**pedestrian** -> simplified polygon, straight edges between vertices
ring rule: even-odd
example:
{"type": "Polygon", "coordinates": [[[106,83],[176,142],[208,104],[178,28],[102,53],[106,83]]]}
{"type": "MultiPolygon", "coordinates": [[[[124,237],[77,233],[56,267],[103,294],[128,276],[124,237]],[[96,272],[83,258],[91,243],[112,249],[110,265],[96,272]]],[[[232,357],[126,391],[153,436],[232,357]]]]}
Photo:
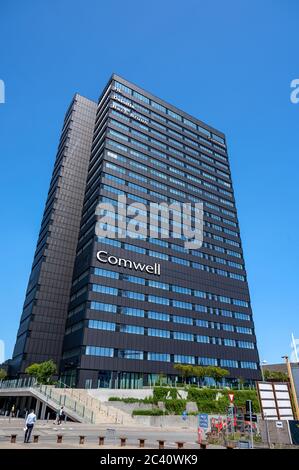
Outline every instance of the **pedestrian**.
{"type": "Polygon", "coordinates": [[[58,410],[58,415],[57,424],[60,425],[62,421],[63,421],[65,417],[64,408],[62,405],[59,411],[58,410]]]}
{"type": "Polygon", "coordinates": [[[15,406],[13,403],[11,410],[11,417],[15,417],[15,406]]]}
{"type": "Polygon", "coordinates": [[[25,429],[24,443],[29,443],[31,435],[34,425],[36,422],[36,416],[33,409],[32,409],[28,415],[26,421],[26,425],[24,431],[25,429]]]}

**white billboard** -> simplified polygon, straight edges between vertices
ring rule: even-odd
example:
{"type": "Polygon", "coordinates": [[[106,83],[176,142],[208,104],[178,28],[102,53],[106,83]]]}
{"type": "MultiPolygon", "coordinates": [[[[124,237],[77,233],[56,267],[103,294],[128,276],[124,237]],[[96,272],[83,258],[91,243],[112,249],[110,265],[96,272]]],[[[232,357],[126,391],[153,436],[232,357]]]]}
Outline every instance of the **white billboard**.
{"type": "Polygon", "coordinates": [[[258,382],[257,386],[261,407],[262,414],[264,419],[275,420],[293,420],[294,418],[291,402],[290,392],[288,383],[262,382],[258,382]]]}

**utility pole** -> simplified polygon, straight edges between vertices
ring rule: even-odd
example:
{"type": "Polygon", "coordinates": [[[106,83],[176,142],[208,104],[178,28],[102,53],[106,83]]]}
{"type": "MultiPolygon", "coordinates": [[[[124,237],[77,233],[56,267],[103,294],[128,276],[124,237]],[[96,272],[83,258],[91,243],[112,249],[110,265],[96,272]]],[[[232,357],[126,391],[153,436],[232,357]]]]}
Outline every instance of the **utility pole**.
{"type": "Polygon", "coordinates": [[[265,379],[263,366],[268,363],[266,362],[268,361],[264,360],[260,363],[261,368],[262,380],[264,383],[265,379]]]}
{"type": "Polygon", "coordinates": [[[253,435],[252,417],[252,400],[248,400],[249,406],[250,423],[250,428],[251,444],[251,449],[253,449],[254,448],[253,435]]]}
{"type": "Polygon", "coordinates": [[[296,391],[295,385],[292,373],[291,364],[290,364],[288,356],[284,356],[281,358],[285,359],[287,367],[288,375],[290,381],[290,385],[292,394],[295,414],[295,419],[299,420],[299,409],[296,391]]]}

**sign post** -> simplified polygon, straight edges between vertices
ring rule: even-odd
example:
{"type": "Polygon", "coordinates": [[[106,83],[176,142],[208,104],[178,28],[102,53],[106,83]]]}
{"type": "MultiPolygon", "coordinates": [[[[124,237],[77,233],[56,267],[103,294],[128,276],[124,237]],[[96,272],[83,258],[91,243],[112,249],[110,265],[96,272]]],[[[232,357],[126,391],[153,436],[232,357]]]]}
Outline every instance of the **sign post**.
{"type": "Polygon", "coordinates": [[[227,427],[226,425],[227,431],[228,432],[233,433],[235,429],[234,422],[234,393],[229,393],[228,396],[230,403],[228,410],[227,423],[227,427]]]}
{"type": "Polygon", "coordinates": [[[251,446],[252,450],[254,448],[253,437],[253,424],[252,415],[253,417],[252,408],[252,400],[247,400],[246,403],[246,412],[247,410],[249,411],[250,425],[250,432],[251,442],[251,446]]]}
{"type": "Polygon", "coordinates": [[[201,444],[203,435],[203,430],[204,432],[208,429],[209,425],[209,418],[208,414],[204,413],[198,415],[198,443],[201,444]]]}

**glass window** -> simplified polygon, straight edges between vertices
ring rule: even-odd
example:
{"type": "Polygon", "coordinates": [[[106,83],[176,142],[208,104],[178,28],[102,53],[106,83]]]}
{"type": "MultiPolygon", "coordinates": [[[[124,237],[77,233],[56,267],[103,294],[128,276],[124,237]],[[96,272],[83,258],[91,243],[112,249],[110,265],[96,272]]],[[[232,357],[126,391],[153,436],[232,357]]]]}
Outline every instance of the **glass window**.
{"type": "Polygon", "coordinates": [[[96,356],[113,357],[114,353],[114,352],[113,348],[108,348],[92,346],[86,346],[86,349],[85,354],[88,355],[96,356]]]}
{"type": "Polygon", "coordinates": [[[132,90],[124,85],[116,81],[115,80],[114,86],[119,90],[124,92],[128,94],[132,94],[132,90]]]}
{"type": "Polygon", "coordinates": [[[160,104],[155,102],[155,101],[152,100],[151,102],[151,106],[156,109],[164,113],[166,113],[166,108],[160,104]]]}
{"type": "Polygon", "coordinates": [[[112,271],[99,268],[94,268],[94,274],[99,276],[106,277],[110,278],[119,279],[119,273],[117,272],[112,271]]]}
{"type": "Polygon", "coordinates": [[[179,340],[190,341],[194,341],[194,337],[193,334],[189,333],[181,332],[174,332],[173,334],[173,338],[179,340]]]}
{"type": "Polygon", "coordinates": [[[151,319],[163,321],[170,321],[170,315],[168,314],[163,313],[154,311],[148,311],[148,318],[151,319]]]}
{"type": "Polygon", "coordinates": [[[138,284],[143,285],[145,285],[145,279],[141,277],[134,276],[125,274],[123,274],[122,277],[122,279],[129,282],[138,284]]]}
{"type": "Polygon", "coordinates": [[[120,358],[138,360],[143,360],[144,356],[143,358],[144,354],[143,351],[129,350],[125,349],[127,350],[119,350],[119,356],[120,358]]]}
{"type": "Polygon", "coordinates": [[[175,113],[172,111],[168,109],[167,111],[168,115],[175,119],[180,120],[178,121],[182,121],[182,117],[176,113],[175,113]]]}
{"type": "Polygon", "coordinates": [[[133,96],[138,99],[148,104],[149,104],[149,99],[143,95],[135,91],[133,91],[133,96]]]}
{"type": "Polygon", "coordinates": [[[236,341],[233,339],[223,339],[223,343],[225,347],[226,346],[236,347],[236,341]]]}
{"type": "Polygon", "coordinates": [[[89,320],[88,324],[88,328],[97,329],[102,330],[115,331],[116,327],[116,324],[114,323],[102,321],[94,320],[89,320]]]}
{"type": "Polygon", "coordinates": [[[123,291],[122,292],[122,297],[130,298],[131,299],[140,300],[144,301],[145,299],[145,295],[141,293],[130,291],[125,290],[123,291]]]}
{"type": "Polygon", "coordinates": [[[131,251],[143,254],[147,253],[145,252],[147,251],[143,248],[138,246],[132,245],[125,243],[124,246],[125,249],[131,251]]]}
{"type": "Polygon", "coordinates": [[[100,293],[102,293],[117,296],[118,294],[118,289],[106,286],[94,284],[92,284],[92,291],[100,293]]]}
{"type": "Polygon", "coordinates": [[[198,360],[198,364],[204,366],[209,366],[209,365],[213,366],[217,366],[218,364],[218,360],[216,358],[206,357],[199,357],[198,360]]]}
{"type": "Polygon", "coordinates": [[[234,326],[230,324],[224,324],[226,323],[222,324],[222,329],[225,331],[234,331],[234,326]]]}
{"type": "Polygon", "coordinates": [[[236,332],[238,333],[249,334],[251,335],[252,334],[252,330],[253,329],[244,327],[238,326],[236,328],[236,332]]]}
{"type": "Polygon", "coordinates": [[[169,284],[159,282],[150,280],[149,279],[148,284],[151,287],[153,287],[165,290],[169,290],[169,284]]]}
{"type": "Polygon", "coordinates": [[[173,285],[172,287],[172,291],[175,292],[185,294],[191,295],[191,289],[184,287],[173,285]]]}
{"type": "Polygon", "coordinates": [[[181,316],[174,315],[173,317],[173,321],[174,323],[185,324],[193,325],[193,319],[189,317],[181,316]]]}
{"type": "Polygon", "coordinates": [[[209,337],[208,336],[198,335],[195,337],[197,338],[197,342],[202,343],[207,343],[207,345],[210,341],[209,337]]]}
{"type": "Polygon", "coordinates": [[[174,361],[175,363],[190,364],[195,364],[195,358],[194,356],[180,355],[174,355],[174,361]]]}
{"type": "Polygon", "coordinates": [[[172,303],[173,306],[178,308],[189,309],[187,310],[192,310],[192,304],[190,303],[181,301],[173,300],[172,303]]]}
{"type": "Polygon", "coordinates": [[[95,310],[104,311],[112,313],[115,313],[117,309],[116,305],[109,304],[92,301],[91,304],[90,308],[95,310]]]}
{"type": "Polygon", "coordinates": [[[257,364],[253,362],[241,361],[241,368],[252,369],[256,370],[257,368],[257,364]]]}
{"type": "Polygon", "coordinates": [[[220,366],[223,367],[238,368],[238,361],[230,359],[220,359],[220,366]]]}
{"type": "Polygon", "coordinates": [[[165,362],[170,362],[170,354],[160,353],[148,352],[148,360],[158,361],[165,362]]]}
{"type": "Polygon", "coordinates": [[[144,311],[143,309],[139,309],[128,307],[122,307],[121,309],[121,313],[127,315],[139,317],[144,317],[144,311]]]}
{"type": "Polygon", "coordinates": [[[120,325],[120,332],[125,333],[135,334],[139,334],[144,335],[144,327],[133,325],[120,325]]]}
{"type": "Polygon", "coordinates": [[[148,301],[153,303],[165,305],[169,305],[170,304],[170,300],[167,298],[160,297],[151,295],[148,296],[148,301]]]}
{"type": "Polygon", "coordinates": [[[170,331],[165,330],[161,329],[157,329],[149,328],[148,331],[148,336],[153,336],[157,337],[170,338],[170,331]]]}
{"type": "Polygon", "coordinates": [[[207,320],[197,319],[196,320],[196,326],[207,328],[209,327],[209,322],[207,320]]]}

